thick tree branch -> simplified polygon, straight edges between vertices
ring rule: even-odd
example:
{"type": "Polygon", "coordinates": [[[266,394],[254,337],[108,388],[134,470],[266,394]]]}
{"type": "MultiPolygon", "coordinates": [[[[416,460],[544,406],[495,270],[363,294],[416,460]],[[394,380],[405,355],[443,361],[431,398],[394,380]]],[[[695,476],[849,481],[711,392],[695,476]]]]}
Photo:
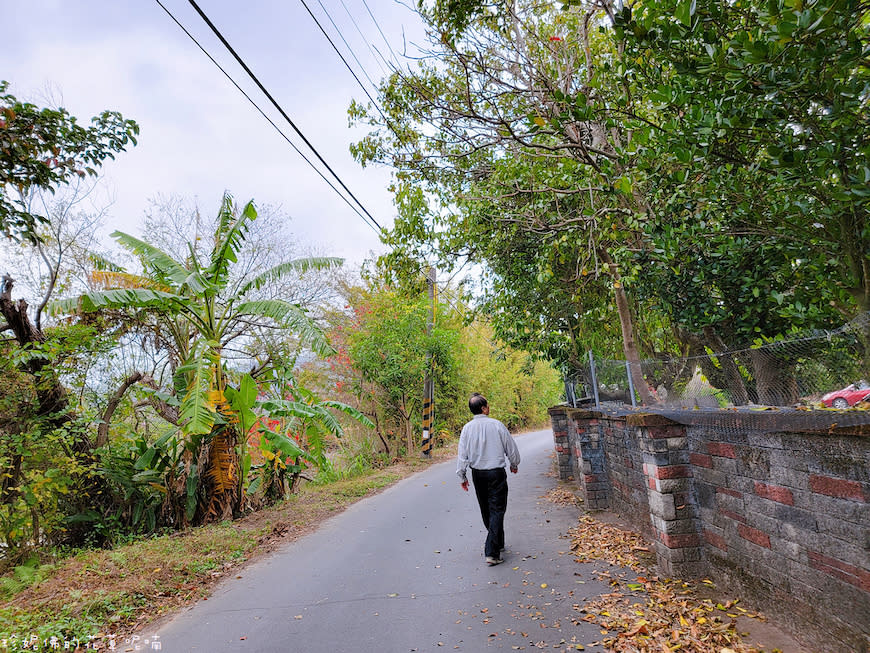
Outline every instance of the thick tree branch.
{"type": "Polygon", "coordinates": [[[142,372],[136,371],[129,375],[111,397],[103,413],[101,422],[98,427],[95,445],[96,449],[108,443],[109,425],[113,415],[124,395],[130,387],[145,376],[142,372]]]}

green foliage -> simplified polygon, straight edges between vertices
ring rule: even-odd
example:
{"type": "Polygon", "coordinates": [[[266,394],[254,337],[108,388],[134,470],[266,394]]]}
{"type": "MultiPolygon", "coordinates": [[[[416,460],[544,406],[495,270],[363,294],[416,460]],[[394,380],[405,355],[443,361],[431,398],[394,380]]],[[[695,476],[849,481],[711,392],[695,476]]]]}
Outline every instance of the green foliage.
{"type": "MultiPolygon", "coordinates": [[[[236,425],[252,423],[252,379],[243,379],[240,389],[229,392],[229,375],[224,356],[225,349],[257,325],[265,329],[277,328],[296,335],[317,354],[332,352],[324,334],[302,307],[280,299],[257,298],[256,292],[271,280],[310,269],[324,269],[340,265],[339,259],[319,258],[282,263],[252,279],[235,282],[233,266],[250,227],[257,214],[251,201],[237,212],[229,195],[224,196],[215,224],[214,247],[207,257],[200,261],[194,242],[189,245],[190,256],[182,262],[143,240],[122,232],[113,233],[118,242],[138,257],[144,270],[140,276],[123,273],[104,274],[105,280],[118,286],[87,293],[77,298],[53,303],[53,312],[89,313],[110,310],[119,311],[134,323],[148,316],[162,341],[168,344],[173,365],[173,386],[162,393],[167,403],[178,407],[178,422],[183,434],[186,459],[182,470],[174,459],[170,468],[173,482],[165,484],[174,520],[205,519],[241,509],[246,473],[249,468],[244,431],[239,431],[236,425]],[[208,451],[207,469],[200,469],[202,451],[208,451]],[[177,507],[181,502],[185,506],[180,519],[177,507]]],[[[169,471],[150,469],[164,480],[169,471]]]]}
{"type": "MultiPolygon", "coordinates": [[[[101,454],[100,474],[109,481],[113,501],[100,512],[92,509],[76,517],[79,521],[89,523],[106,541],[115,542],[129,533],[151,533],[164,526],[180,526],[189,499],[194,501],[195,497],[174,497],[176,480],[184,477],[184,444],[177,436],[174,429],[168,429],[151,444],[143,437],[134,433],[114,440],[101,454]],[[173,500],[181,505],[173,506],[173,500]]],[[[196,485],[185,487],[187,492],[194,490],[196,485]]]]}
{"type": "Polygon", "coordinates": [[[331,464],[325,455],[325,437],[342,438],[345,429],[334,413],[339,413],[367,428],[375,426],[366,416],[351,406],[335,400],[322,400],[313,392],[302,386],[289,368],[277,368],[267,377],[268,395],[254,404],[257,417],[257,461],[250,464],[250,483],[247,489],[249,496],[261,490],[267,503],[285,498],[287,491],[293,489],[301,473],[309,466],[316,467],[319,476],[330,474],[331,464]]]}
{"type": "Polygon", "coordinates": [[[89,478],[93,471],[90,462],[80,449],[87,443],[86,426],[83,419],[74,418],[67,406],[61,414],[41,414],[39,396],[56,388],[58,375],[71,375],[102,343],[95,343],[91,328],[76,326],[66,326],[49,330],[44,341],[24,348],[8,341],[0,345],[0,375],[4,380],[0,400],[0,565],[15,564],[27,558],[36,547],[61,543],[68,534],[68,516],[77,512],[82,504],[93,499],[89,478]],[[34,358],[44,362],[36,374],[28,372],[27,362],[34,358]]]}
{"type": "Polygon", "coordinates": [[[480,321],[463,330],[460,344],[458,368],[460,372],[459,391],[451,412],[452,419],[448,422],[451,433],[457,434],[462,425],[469,419],[468,398],[472,392],[479,392],[488,398],[493,416],[505,423],[511,431],[516,431],[536,427],[547,422],[547,408],[559,402],[562,391],[560,376],[548,363],[535,359],[525,352],[502,345],[498,346],[492,340],[492,328],[480,321]]]}
{"type": "Polygon", "coordinates": [[[106,111],[91,120],[91,126],[83,127],[64,109],[40,108],[32,104],[21,102],[8,92],[8,83],[0,80],[0,235],[18,240],[38,241],[36,230],[38,223],[47,221],[45,217],[30,213],[20,195],[26,197],[31,190],[53,190],[73,178],[94,175],[107,158],[113,159],[115,153],[124,151],[129,143],[135,144],[140,127],[131,120],[125,120],[118,112],[106,111]]]}
{"type": "Polygon", "coordinates": [[[454,330],[445,329],[439,318],[427,336],[428,300],[422,295],[408,297],[402,292],[385,289],[370,293],[357,288],[353,322],[341,335],[342,355],[359,375],[353,382],[353,391],[364,406],[372,405],[388,419],[397,423],[408,454],[414,447],[414,430],[419,427],[419,412],[427,360],[431,360],[433,378],[437,387],[450,389],[455,372],[453,346],[456,336],[454,330]]]}
{"type": "Polygon", "coordinates": [[[18,593],[40,582],[50,575],[55,568],[53,564],[40,564],[38,556],[34,556],[22,563],[14,567],[11,574],[6,574],[0,578],[0,599],[6,600],[18,593]]]}
{"type": "MultiPolygon", "coordinates": [[[[339,390],[349,393],[376,423],[384,455],[404,447],[414,452],[422,427],[421,400],[427,352],[432,352],[434,364],[435,398],[435,420],[432,428],[437,443],[453,439],[470,416],[467,401],[473,391],[481,392],[489,398],[494,413],[514,430],[536,426],[546,421],[546,408],[558,401],[561,391],[558,374],[548,365],[504,344],[494,345],[492,327],[482,321],[466,321],[461,305],[439,302],[431,336],[425,336],[429,300],[420,287],[401,290],[374,285],[366,289],[355,287],[346,290],[350,312],[334,317],[333,339],[339,352],[332,360],[331,377],[339,390]]],[[[351,470],[371,463],[375,439],[362,439],[342,448],[338,455],[351,470]]]]}
{"type": "MultiPolygon", "coordinates": [[[[697,349],[698,339],[714,340],[728,348],[744,346],[757,337],[776,338],[798,326],[827,328],[870,307],[870,242],[867,86],[867,8],[849,0],[700,3],[674,0],[613,9],[596,3],[486,5],[478,2],[437,2],[420,11],[431,27],[432,58],[381,85],[381,103],[389,117],[388,129],[376,129],[353,150],[360,161],[387,161],[397,168],[393,187],[399,216],[388,238],[397,251],[384,258],[385,265],[409,274],[421,252],[434,250],[445,267],[475,262],[483,267],[483,303],[499,338],[573,368],[588,349],[613,357],[620,339],[630,359],[629,341],[638,342],[648,358],[664,351],[697,349]]],[[[352,117],[378,127],[377,118],[352,107],[352,117]]]]}

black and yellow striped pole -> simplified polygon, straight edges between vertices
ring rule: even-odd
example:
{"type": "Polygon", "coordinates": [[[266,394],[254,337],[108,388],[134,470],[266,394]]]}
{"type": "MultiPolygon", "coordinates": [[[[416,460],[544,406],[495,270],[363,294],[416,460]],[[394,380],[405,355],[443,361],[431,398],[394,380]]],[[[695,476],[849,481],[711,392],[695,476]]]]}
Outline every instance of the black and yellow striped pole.
{"type": "MultiPolygon", "coordinates": [[[[433,439],[432,434],[434,419],[434,382],[432,376],[432,353],[427,353],[426,367],[425,371],[423,395],[422,434],[422,454],[425,459],[431,457],[433,439]]],[[[435,308],[436,271],[434,267],[430,267],[427,276],[427,283],[430,307],[426,330],[427,336],[431,336],[434,324],[435,308]]]]}

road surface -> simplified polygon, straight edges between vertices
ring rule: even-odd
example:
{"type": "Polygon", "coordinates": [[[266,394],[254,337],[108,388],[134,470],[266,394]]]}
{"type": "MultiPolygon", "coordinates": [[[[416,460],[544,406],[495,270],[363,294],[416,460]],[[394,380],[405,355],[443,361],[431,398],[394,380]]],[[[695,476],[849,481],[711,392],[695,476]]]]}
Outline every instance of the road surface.
{"type": "Polygon", "coordinates": [[[325,523],[318,531],[245,568],[241,577],[225,581],[210,598],[184,611],[139,640],[140,650],[161,650],[165,652],[340,653],[394,653],[418,651],[571,650],[580,642],[588,652],[604,649],[588,645],[602,637],[596,625],[583,622],[576,626],[568,618],[580,616],[571,606],[610,591],[593,573],[602,565],[575,563],[565,534],[577,521],[579,508],[557,505],[541,497],[558,482],[551,476],[553,441],[549,429],[517,437],[522,459],[518,475],[510,475],[504,565],[486,567],[483,550],[485,534],[473,491],[463,492],[455,475],[455,461],[439,464],[357,504],[325,523]]]}

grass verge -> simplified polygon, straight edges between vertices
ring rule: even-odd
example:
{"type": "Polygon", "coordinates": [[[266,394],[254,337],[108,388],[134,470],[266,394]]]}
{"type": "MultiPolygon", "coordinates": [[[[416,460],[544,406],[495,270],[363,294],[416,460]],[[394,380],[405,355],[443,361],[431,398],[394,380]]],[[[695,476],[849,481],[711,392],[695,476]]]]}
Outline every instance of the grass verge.
{"type": "MultiPolygon", "coordinates": [[[[429,462],[411,460],[355,477],[320,486],[308,485],[284,502],[237,520],[145,539],[110,550],[85,550],[53,565],[46,576],[6,597],[0,605],[0,652],[51,650],[55,641],[62,650],[85,650],[86,646],[126,637],[154,619],[206,596],[220,579],[239,572],[242,565],[314,530],[320,523],[354,503],[428,466],[429,462]]],[[[440,452],[435,460],[446,458],[446,452],[440,452]]]]}

